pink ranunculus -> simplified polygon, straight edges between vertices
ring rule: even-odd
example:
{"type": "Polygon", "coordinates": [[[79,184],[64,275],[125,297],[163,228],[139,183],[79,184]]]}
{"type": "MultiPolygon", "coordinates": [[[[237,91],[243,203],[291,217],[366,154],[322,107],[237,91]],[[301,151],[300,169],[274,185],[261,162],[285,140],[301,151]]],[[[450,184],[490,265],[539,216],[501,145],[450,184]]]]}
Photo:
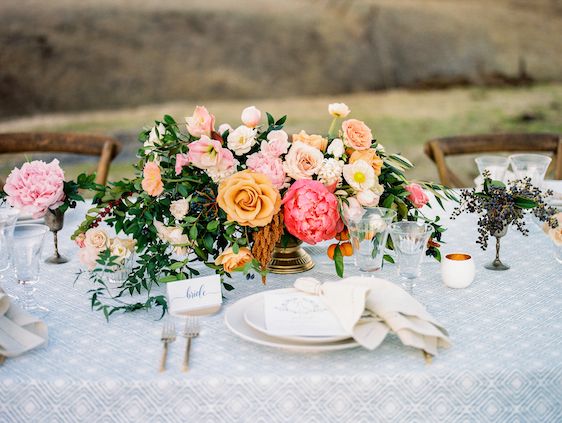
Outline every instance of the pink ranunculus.
{"type": "Polygon", "coordinates": [[[344,226],[338,211],[338,202],[336,196],[330,192],[321,182],[307,179],[302,179],[297,181],[289,188],[284,197],[282,203],[284,206],[284,222],[287,229],[291,234],[301,240],[310,244],[315,244],[321,241],[334,238],[337,233],[343,230],[344,226]]]}
{"type": "Polygon", "coordinates": [[[241,119],[245,126],[252,128],[255,128],[259,123],[261,119],[261,111],[254,106],[251,106],[244,109],[241,115],[241,119]]]}
{"type": "Polygon", "coordinates": [[[188,157],[189,161],[195,166],[201,169],[205,169],[214,168],[218,166],[222,159],[224,149],[219,141],[211,139],[204,134],[198,141],[194,141],[188,145],[189,150],[188,157]]]}
{"type": "Polygon", "coordinates": [[[189,155],[187,154],[177,154],[176,156],[175,171],[176,175],[178,175],[182,172],[182,168],[189,165],[190,164],[189,155]]]}
{"type": "Polygon", "coordinates": [[[30,213],[35,218],[39,218],[45,215],[48,209],[55,209],[62,205],[65,197],[64,190],[64,173],[59,164],[58,160],[55,159],[49,163],[42,161],[35,161],[24,163],[21,169],[17,168],[13,169],[6,181],[4,189],[7,195],[7,200],[9,204],[25,213],[30,213]]]}
{"type": "Polygon", "coordinates": [[[79,262],[86,266],[88,270],[92,270],[96,267],[99,254],[100,251],[95,248],[86,246],[86,247],[80,249],[79,254],[79,262]]]}
{"type": "Polygon", "coordinates": [[[282,155],[287,153],[289,146],[288,135],[285,131],[281,130],[270,131],[267,137],[267,141],[263,141],[261,145],[261,152],[267,155],[274,157],[279,157],[282,155]]]}
{"type": "Polygon", "coordinates": [[[419,184],[413,183],[404,188],[411,194],[406,198],[417,208],[421,208],[426,205],[429,200],[422,187],[419,184]]]}
{"type": "Polygon", "coordinates": [[[342,122],[342,128],[344,135],[344,144],[356,150],[365,150],[371,147],[372,141],[372,133],[369,127],[363,122],[356,119],[350,119],[342,122]]]}
{"type": "Polygon", "coordinates": [[[193,115],[186,118],[187,129],[190,134],[195,137],[200,137],[204,135],[210,137],[211,133],[214,129],[215,121],[214,115],[210,114],[207,109],[203,106],[197,106],[194,111],[193,115]]]}
{"type": "Polygon", "coordinates": [[[249,169],[262,173],[268,176],[275,188],[280,189],[283,187],[285,180],[285,174],[282,161],[279,157],[275,157],[267,155],[261,152],[248,156],[247,161],[247,165],[249,169]]]}

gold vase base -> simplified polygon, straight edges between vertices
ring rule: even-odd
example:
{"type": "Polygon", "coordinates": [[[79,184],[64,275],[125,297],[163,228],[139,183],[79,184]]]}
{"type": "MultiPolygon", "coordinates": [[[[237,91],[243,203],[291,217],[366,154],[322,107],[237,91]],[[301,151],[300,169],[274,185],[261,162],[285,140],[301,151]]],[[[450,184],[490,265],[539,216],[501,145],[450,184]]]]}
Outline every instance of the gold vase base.
{"type": "Polygon", "coordinates": [[[310,255],[303,249],[299,246],[291,246],[284,248],[280,247],[276,247],[273,254],[272,260],[268,268],[269,272],[276,274],[288,274],[301,273],[309,270],[314,267],[314,263],[310,255]]]}

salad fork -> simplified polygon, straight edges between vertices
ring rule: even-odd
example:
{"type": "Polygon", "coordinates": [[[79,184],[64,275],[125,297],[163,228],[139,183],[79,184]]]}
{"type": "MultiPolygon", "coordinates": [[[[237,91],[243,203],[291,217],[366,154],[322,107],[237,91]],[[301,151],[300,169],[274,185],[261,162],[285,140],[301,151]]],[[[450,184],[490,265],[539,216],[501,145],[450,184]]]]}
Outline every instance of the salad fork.
{"type": "Polygon", "coordinates": [[[182,372],[187,372],[189,369],[189,361],[192,339],[198,336],[200,330],[199,317],[193,316],[189,316],[186,321],[182,335],[187,338],[184,354],[182,368],[182,372]]]}
{"type": "Polygon", "coordinates": [[[166,364],[168,352],[168,346],[170,343],[175,341],[176,337],[176,331],[174,323],[169,321],[165,321],[162,329],[161,340],[163,344],[163,349],[160,366],[160,372],[166,371],[166,364]]]}

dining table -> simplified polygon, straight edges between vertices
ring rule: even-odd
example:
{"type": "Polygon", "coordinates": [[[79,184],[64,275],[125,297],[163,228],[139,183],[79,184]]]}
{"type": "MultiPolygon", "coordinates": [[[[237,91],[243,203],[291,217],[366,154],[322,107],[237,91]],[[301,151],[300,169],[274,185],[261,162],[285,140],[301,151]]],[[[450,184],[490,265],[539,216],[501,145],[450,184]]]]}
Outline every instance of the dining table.
{"type": "MultiPolygon", "coordinates": [[[[319,422],[324,421],[383,422],[562,422],[562,265],[555,260],[552,243],[539,226],[528,220],[529,236],[524,236],[511,227],[501,243],[501,259],[511,268],[505,272],[484,269],[495,253],[493,241],[485,252],[477,243],[477,216],[466,214],[451,218],[455,203],[446,202],[442,211],[436,204],[421,210],[430,215],[440,215],[447,230],[443,235],[442,254],[459,252],[471,255],[477,268],[474,282],[465,289],[449,289],[441,280],[439,262],[429,257],[424,260],[412,295],[448,330],[452,346],[439,351],[430,364],[417,349],[404,346],[395,335],[389,335],[379,347],[371,351],[360,347],[338,351],[297,352],[250,343],[231,332],[224,323],[224,314],[233,303],[252,294],[292,286],[297,276],[311,276],[321,281],[338,281],[332,261],[325,255],[328,243],[304,246],[316,265],[306,273],[287,275],[269,274],[265,286],[259,276],[249,279],[237,272],[229,282],[236,289],[223,292],[223,305],[218,313],[200,318],[201,334],[193,340],[189,372],[180,372],[185,341],[180,335],[170,346],[167,371],[159,372],[163,320],[172,319],[179,329],[180,318],[161,317],[160,309],[114,314],[107,321],[102,313],[92,310],[87,290],[91,288],[86,274],[79,271],[78,248],[70,238],[89,206],[86,202],[67,212],[64,229],[58,234],[61,252],[71,260],[64,264],[43,264],[35,298],[51,310],[44,320],[49,328],[49,344],[18,357],[7,359],[0,369],[0,422],[319,422]]],[[[375,276],[400,284],[396,264],[388,263],[377,273],[362,273],[346,258],[345,275],[375,276]]],[[[3,283],[9,293],[19,289],[8,273],[3,283]]],[[[52,238],[48,238],[43,253],[46,257],[53,253],[52,238]]],[[[551,183],[562,193],[562,182],[551,183]]],[[[154,291],[165,293],[164,285],[154,291]]]]}

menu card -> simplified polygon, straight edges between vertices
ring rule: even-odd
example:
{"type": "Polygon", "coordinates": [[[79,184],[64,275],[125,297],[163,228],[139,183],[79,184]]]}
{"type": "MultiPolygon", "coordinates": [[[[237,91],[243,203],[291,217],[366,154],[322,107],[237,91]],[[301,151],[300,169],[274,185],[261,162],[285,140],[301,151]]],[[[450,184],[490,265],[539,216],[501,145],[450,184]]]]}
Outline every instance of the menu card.
{"type": "Polygon", "coordinates": [[[267,331],[272,335],[299,336],[342,336],[346,334],[336,317],[324,304],[320,297],[300,292],[270,292],[264,294],[264,307],[265,323],[267,331]]]}

